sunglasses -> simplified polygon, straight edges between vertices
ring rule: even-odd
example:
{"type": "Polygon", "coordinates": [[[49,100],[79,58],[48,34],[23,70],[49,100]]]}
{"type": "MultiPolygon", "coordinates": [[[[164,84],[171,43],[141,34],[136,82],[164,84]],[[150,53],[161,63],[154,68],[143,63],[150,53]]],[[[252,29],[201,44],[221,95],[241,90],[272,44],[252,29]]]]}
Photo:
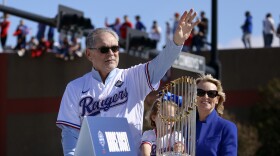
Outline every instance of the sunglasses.
{"type": "Polygon", "coordinates": [[[201,89],[197,89],[197,96],[201,97],[205,96],[206,93],[207,95],[207,96],[211,98],[216,98],[214,97],[218,96],[218,91],[214,90],[212,90],[206,91],[201,89]]]}
{"type": "Polygon", "coordinates": [[[115,46],[109,47],[103,46],[99,48],[88,48],[91,49],[96,49],[100,51],[100,52],[104,54],[109,52],[110,50],[111,49],[113,53],[120,51],[119,50],[119,46],[115,46]]]}

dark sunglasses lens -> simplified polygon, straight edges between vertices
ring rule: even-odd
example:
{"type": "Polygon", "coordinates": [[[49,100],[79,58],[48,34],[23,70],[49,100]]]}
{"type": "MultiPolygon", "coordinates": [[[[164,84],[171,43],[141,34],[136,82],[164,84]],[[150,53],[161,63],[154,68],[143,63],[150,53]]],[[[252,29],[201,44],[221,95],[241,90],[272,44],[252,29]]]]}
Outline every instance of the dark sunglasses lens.
{"type": "Polygon", "coordinates": [[[101,53],[107,53],[111,50],[110,49],[114,52],[120,51],[119,50],[119,46],[113,46],[111,47],[103,47],[99,48],[101,53]]]}
{"type": "Polygon", "coordinates": [[[217,95],[217,91],[208,91],[207,93],[208,97],[213,98],[215,98],[217,95]]]}
{"type": "Polygon", "coordinates": [[[111,48],[113,52],[115,52],[119,51],[119,46],[112,46],[111,48]]]}
{"type": "Polygon", "coordinates": [[[207,94],[207,96],[211,98],[215,98],[218,94],[218,92],[213,90],[207,91],[205,91],[201,89],[197,89],[197,96],[201,96],[199,97],[205,96],[206,92],[207,94]]]}
{"type": "Polygon", "coordinates": [[[108,53],[110,48],[108,47],[101,47],[100,50],[101,53],[108,53]]]}
{"type": "Polygon", "coordinates": [[[205,91],[201,89],[197,89],[197,96],[204,96],[206,92],[205,91]]]}

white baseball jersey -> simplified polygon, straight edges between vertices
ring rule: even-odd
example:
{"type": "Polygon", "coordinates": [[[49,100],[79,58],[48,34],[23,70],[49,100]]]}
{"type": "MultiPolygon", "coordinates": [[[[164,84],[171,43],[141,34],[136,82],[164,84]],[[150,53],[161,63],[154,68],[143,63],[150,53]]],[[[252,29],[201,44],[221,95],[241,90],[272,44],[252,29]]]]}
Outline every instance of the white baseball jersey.
{"type": "Polygon", "coordinates": [[[149,144],[151,147],[151,152],[150,156],[156,156],[156,133],[155,129],[151,130],[148,130],[144,132],[142,137],[141,140],[141,144],[149,144]]]}
{"type": "Polygon", "coordinates": [[[177,46],[174,42],[169,40],[166,44],[166,46],[160,54],[149,63],[138,65],[128,69],[115,69],[110,72],[106,79],[105,84],[102,81],[98,71],[93,70],[82,77],[70,82],[67,86],[63,96],[56,124],[62,129],[62,140],[63,150],[65,155],[73,155],[79,132],[74,129],[80,129],[83,118],[86,115],[90,116],[119,117],[126,117],[130,126],[131,131],[135,141],[137,148],[140,146],[142,130],[144,106],[144,100],[146,96],[150,91],[158,88],[159,82],[169,68],[177,57],[181,50],[182,46],[177,46]]]}
{"type": "Polygon", "coordinates": [[[139,148],[140,146],[143,123],[144,104],[144,100],[147,94],[151,91],[158,88],[159,84],[151,85],[148,70],[148,63],[142,64],[126,69],[119,69],[117,68],[110,72],[106,80],[105,85],[101,80],[96,80],[100,78],[98,72],[94,70],[75,80],[69,83],[67,86],[63,96],[56,124],[61,124],[80,129],[82,121],[84,116],[120,117],[124,117],[127,118],[135,144],[139,148]]]}
{"type": "MultiPolygon", "coordinates": [[[[144,132],[142,137],[141,140],[142,143],[140,144],[147,144],[151,145],[151,156],[156,156],[156,147],[157,149],[156,140],[156,130],[154,129],[152,130],[148,130],[144,132]]],[[[162,150],[164,150],[168,147],[171,147],[171,150],[173,150],[173,147],[175,143],[180,142],[184,142],[184,137],[182,141],[181,132],[173,132],[170,138],[170,134],[168,134],[162,137],[161,140],[161,144],[163,148],[162,150]]]]}

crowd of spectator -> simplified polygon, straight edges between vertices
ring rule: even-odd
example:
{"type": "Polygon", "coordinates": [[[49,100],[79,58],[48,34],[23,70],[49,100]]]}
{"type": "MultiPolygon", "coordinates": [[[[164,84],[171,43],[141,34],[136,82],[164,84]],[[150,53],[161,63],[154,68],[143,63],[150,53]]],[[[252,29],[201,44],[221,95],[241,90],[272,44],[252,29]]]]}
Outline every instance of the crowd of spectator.
{"type": "MultiPolygon", "coordinates": [[[[279,24],[277,28],[278,29],[276,29],[274,20],[271,13],[267,13],[263,21],[263,32],[262,30],[263,35],[264,47],[267,48],[272,47],[273,40],[275,34],[279,39],[280,40],[280,22],[279,24]]],[[[251,35],[253,31],[253,25],[252,16],[250,12],[251,11],[246,11],[245,14],[245,19],[244,23],[241,27],[243,33],[242,37],[242,41],[244,44],[245,48],[251,48],[251,35]]]]}
{"type": "MultiPolygon", "coordinates": [[[[38,27],[36,36],[30,36],[30,40],[27,40],[27,37],[30,33],[30,29],[25,23],[23,19],[21,19],[16,29],[13,33],[13,36],[17,37],[16,45],[10,48],[14,51],[16,51],[19,56],[22,57],[27,55],[33,58],[41,57],[45,53],[52,52],[58,58],[65,60],[72,60],[76,57],[80,57],[84,54],[81,45],[81,41],[80,37],[74,35],[76,34],[69,35],[65,32],[60,32],[58,41],[55,41],[55,27],[48,26],[42,23],[38,23],[38,27]]],[[[1,45],[3,50],[10,49],[5,45],[8,37],[8,31],[10,26],[10,22],[8,19],[8,14],[4,14],[0,23],[1,29],[1,45]]]]}
{"type": "MultiPolygon", "coordinates": [[[[208,50],[208,46],[211,44],[207,41],[207,39],[209,24],[208,18],[206,18],[205,13],[206,12],[202,11],[200,13],[200,21],[201,21],[198,25],[196,29],[193,29],[190,36],[185,42],[183,47],[183,51],[187,52],[192,51],[200,52],[204,50],[208,50]]],[[[175,15],[176,17],[176,14],[175,15]]]]}
{"type": "MultiPolygon", "coordinates": [[[[193,30],[189,38],[185,42],[182,51],[189,52],[198,52],[208,50],[211,43],[208,41],[209,25],[209,21],[204,11],[201,11],[199,19],[201,20],[200,24],[193,30]]],[[[161,39],[162,35],[161,28],[158,24],[156,20],[153,21],[152,27],[149,32],[148,31],[144,23],[141,22],[139,15],[135,16],[136,23],[134,28],[132,22],[130,22],[126,14],[124,17],[124,21],[122,24],[120,18],[117,17],[118,21],[110,25],[105,22],[105,26],[110,27],[116,31],[120,33],[120,38],[124,40],[126,39],[126,31],[127,27],[133,28],[138,30],[148,32],[151,39],[156,41],[158,43],[161,39]]],[[[278,37],[280,42],[280,22],[276,30],[274,21],[272,17],[271,13],[267,13],[266,17],[263,22],[263,31],[264,47],[271,47],[275,35],[278,37]]],[[[242,36],[242,41],[246,49],[252,47],[251,40],[251,35],[253,31],[253,27],[252,16],[250,12],[246,10],[245,15],[245,19],[244,23],[241,27],[243,33],[242,36]]],[[[166,29],[165,34],[166,40],[171,39],[175,29],[178,24],[178,22],[180,15],[179,13],[174,13],[173,24],[166,22],[166,29]]]]}
{"type": "MultiPolygon", "coordinates": [[[[145,25],[141,20],[141,19],[140,15],[136,15],[135,18],[135,27],[132,23],[127,15],[124,15],[124,22],[121,22],[120,18],[116,17],[115,23],[109,24],[107,18],[105,18],[105,26],[109,27],[116,31],[119,34],[121,47],[125,47],[125,42],[127,34],[127,29],[128,27],[134,29],[148,33],[149,38],[154,41],[155,41],[156,44],[160,42],[162,37],[162,30],[157,21],[155,19],[152,23],[152,26],[149,31],[145,25]]],[[[200,51],[204,49],[207,49],[207,45],[210,44],[207,42],[208,24],[208,20],[205,15],[205,12],[201,11],[201,23],[198,25],[197,30],[194,30],[189,38],[185,43],[183,49],[183,51],[189,52],[190,51],[200,51]]],[[[174,21],[172,25],[168,22],[166,22],[166,39],[171,39],[176,28],[178,24],[180,15],[179,13],[175,13],[174,16],[174,21]]]]}
{"type": "MultiPolygon", "coordinates": [[[[13,35],[17,37],[17,43],[12,49],[16,51],[20,57],[29,54],[33,58],[39,57],[48,52],[53,52],[57,58],[60,58],[64,60],[73,60],[76,56],[81,57],[83,54],[81,43],[81,38],[76,36],[75,34],[67,35],[67,32],[60,32],[58,42],[54,38],[55,28],[39,22],[36,36],[30,36],[30,40],[27,42],[27,35],[29,35],[29,28],[25,25],[24,20],[21,19],[13,35]]],[[[129,28],[134,29],[148,33],[149,38],[154,41],[156,44],[160,42],[162,37],[162,32],[161,28],[156,20],[152,21],[152,26],[149,30],[142,21],[140,15],[135,15],[135,25],[130,20],[128,15],[124,15],[122,23],[121,18],[116,17],[114,23],[109,23],[107,16],[105,19],[104,25],[113,29],[120,36],[120,46],[125,49],[126,43],[127,29],[129,28]]],[[[185,42],[182,51],[187,52],[198,52],[209,49],[210,44],[207,40],[208,36],[209,21],[204,11],[201,11],[199,18],[201,22],[192,32],[189,38],[185,42]]],[[[280,23],[276,29],[271,13],[268,13],[263,21],[263,33],[264,47],[271,47],[275,35],[280,38],[280,23]]],[[[252,16],[250,12],[246,10],[245,15],[245,20],[241,27],[243,33],[242,38],[245,48],[251,48],[251,35],[253,31],[253,27],[252,16]]],[[[0,33],[1,37],[1,45],[3,50],[5,50],[8,36],[8,31],[11,23],[8,19],[8,14],[4,14],[1,18],[0,25],[1,29],[0,33]]],[[[166,23],[165,39],[171,40],[175,29],[177,27],[180,14],[176,12],[173,18],[173,23],[167,22],[166,23]]]]}

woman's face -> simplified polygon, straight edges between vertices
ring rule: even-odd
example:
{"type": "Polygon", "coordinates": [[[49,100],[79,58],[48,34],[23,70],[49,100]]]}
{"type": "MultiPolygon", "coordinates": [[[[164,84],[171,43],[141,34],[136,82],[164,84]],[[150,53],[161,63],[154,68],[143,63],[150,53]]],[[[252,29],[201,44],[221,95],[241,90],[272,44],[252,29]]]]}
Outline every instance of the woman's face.
{"type": "Polygon", "coordinates": [[[210,114],[215,107],[216,104],[218,104],[219,98],[217,90],[217,86],[214,84],[210,82],[204,81],[200,81],[197,85],[197,105],[198,111],[199,113],[203,113],[207,115],[210,114]]]}

